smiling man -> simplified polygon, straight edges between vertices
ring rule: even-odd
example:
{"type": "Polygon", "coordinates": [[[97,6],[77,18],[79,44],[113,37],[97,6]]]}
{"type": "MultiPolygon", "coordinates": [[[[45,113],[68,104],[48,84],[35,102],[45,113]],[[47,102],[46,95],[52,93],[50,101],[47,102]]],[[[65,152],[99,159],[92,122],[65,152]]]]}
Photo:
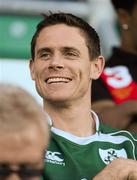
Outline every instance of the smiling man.
{"type": "Polygon", "coordinates": [[[37,91],[43,99],[44,109],[51,117],[51,140],[45,157],[46,163],[46,179],[51,180],[91,180],[94,176],[94,180],[108,180],[122,180],[132,174],[137,177],[137,164],[135,160],[137,156],[135,149],[136,149],[136,140],[127,132],[121,132],[111,129],[100,124],[98,117],[91,109],[91,90],[92,80],[96,80],[100,75],[104,66],[104,59],[100,52],[100,43],[99,38],[95,30],[91,26],[81,19],[71,14],[59,13],[55,14],[45,15],[44,19],[38,24],[37,29],[32,39],[31,48],[32,58],[30,62],[30,69],[32,78],[35,82],[37,91]],[[126,159],[117,158],[119,157],[122,157],[126,159]],[[122,172],[123,166],[125,171],[122,172]],[[126,160],[129,158],[134,160],[126,160]]]}

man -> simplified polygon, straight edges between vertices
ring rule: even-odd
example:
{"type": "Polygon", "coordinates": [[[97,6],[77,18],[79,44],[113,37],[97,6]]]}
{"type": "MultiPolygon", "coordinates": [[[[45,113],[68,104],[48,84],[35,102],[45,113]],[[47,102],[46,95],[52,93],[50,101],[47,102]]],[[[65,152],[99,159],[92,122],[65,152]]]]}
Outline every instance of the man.
{"type": "Polygon", "coordinates": [[[47,122],[47,118],[44,112],[42,111],[40,106],[36,102],[32,96],[24,90],[18,87],[11,85],[4,84],[0,84],[0,180],[20,180],[18,179],[25,180],[40,180],[40,178],[43,174],[44,156],[44,152],[48,145],[49,133],[47,122]]]}
{"type": "Polygon", "coordinates": [[[137,133],[137,30],[136,32],[137,26],[137,0],[111,0],[112,3],[115,9],[117,14],[121,32],[121,42],[120,47],[113,48],[113,52],[111,56],[107,61],[106,66],[101,76],[101,78],[93,83],[92,96],[92,107],[95,111],[99,113],[103,123],[105,123],[115,128],[125,129],[137,133]]]}
{"type": "Polygon", "coordinates": [[[92,80],[98,79],[104,67],[104,58],[100,54],[100,45],[99,38],[95,30],[91,26],[81,19],[71,14],[59,13],[54,13],[56,14],[45,15],[44,20],[38,24],[37,29],[33,37],[31,45],[32,60],[30,62],[30,69],[32,78],[35,82],[38,93],[43,98],[44,108],[51,118],[51,140],[46,155],[46,179],[51,180],[102,180],[102,179],[121,180],[128,178],[134,175],[137,177],[137,164],[135,160],[137,156],[136,152],[136,141],[130,133],[112,130],[104,126],[100,125],[97,115],[91,110],[91,102],[90,100],[92,80]],[[134,159],[132,160],[127,160],[127,158],[134,159]],[[117,158],[119,157],[122,157],[126,159],[117,158]]]}

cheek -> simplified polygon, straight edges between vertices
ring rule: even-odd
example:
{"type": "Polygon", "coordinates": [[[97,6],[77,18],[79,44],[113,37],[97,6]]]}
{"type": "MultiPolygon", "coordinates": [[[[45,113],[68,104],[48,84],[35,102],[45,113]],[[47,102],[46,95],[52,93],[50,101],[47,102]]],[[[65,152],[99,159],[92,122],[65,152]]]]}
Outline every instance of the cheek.
{"type": "Polygon", "coordinates": [[[33,62],[31,62],[30,65],[30,71],[32,80],[35,80],[36,76],[37,68],[36,70],[37,65],[35,61],[33,62]]]}
{"type": "Polygon", "coordinates": [[[87,84],[88,85],[91,78],[91,73],[89,67],[87,67],[87,68],[83,70],[80,74],[80,81],[84,83],[85,85],[84,86],[87,84]]]}
{"type": "Polygon", "coordinates": [[[34,70],[35,78],[41,76],[44,72],[44,65],[42,64],[39,63],[35,64],[34,70]]]}
{"type": "Polygon", "coordinates": [[[32,69],[31,67],[30,72],[32,80],[35,80],[35,72],[34,68],[32,69]]]}
{"type": "Polygon", "coordinates": [[[90,79],[91,75],[92,75],[94,70],[93,69],[92,67],[91,69],[91,64],[88,64],[85,69],[85,76],[87,76],[87,79],[90,79]]]}

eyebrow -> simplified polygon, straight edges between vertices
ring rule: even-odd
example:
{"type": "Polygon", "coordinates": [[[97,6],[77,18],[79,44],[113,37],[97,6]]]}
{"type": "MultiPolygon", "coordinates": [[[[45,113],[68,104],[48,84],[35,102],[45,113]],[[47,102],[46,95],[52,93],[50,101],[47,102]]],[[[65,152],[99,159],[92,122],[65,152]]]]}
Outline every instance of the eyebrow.
{"type": "Polygon", "coordinates": [[[49,52],[50,53],[54,51],[50,48],[40,48],[37,52],[37,54],[40,54],[44,52],[49,52]]]}
{"type": "MultiPolygon", "coordinates": [[[[28,169],[32,168],[35,168],[40,166],[41,169],[41,164],[38,162],[34,163],[25,163],[17,164],[16,166],[20,168],[30,168],[28,169]]],[[[12,164],[6,163],[1,163],[0,165],[0,169],[7,168],[11,168],[12,166],[12,164]]]]}
{"type": "Polygon", "coordinates": [[[80,53],[80,51],[74,47],[64,47],[60,49],[63,49],[61,50],[65,52],[70,51],[74,51],[78,53],[79,55],[80,53]]]}
{"type": "MultiPolygon", "coordinates": [[[[62,52],[74,51],[75,52],[79,54],[80,54],[80,51],[74,47],[70,47],[66,46],[67,47],[62,47],[60,48],[62,52]]],[[[53,53],[54,50],[52,48],[46,47],[48,48],[42,48],[38,49],[37,54],[40,54],[46,52],[53,53]]]]}

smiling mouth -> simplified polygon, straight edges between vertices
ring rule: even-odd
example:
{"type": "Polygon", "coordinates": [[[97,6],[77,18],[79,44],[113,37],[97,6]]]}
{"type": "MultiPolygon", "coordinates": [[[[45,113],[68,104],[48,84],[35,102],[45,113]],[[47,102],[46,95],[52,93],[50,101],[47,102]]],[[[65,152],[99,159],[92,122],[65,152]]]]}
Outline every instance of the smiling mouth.
{"type": "Polygon", "coordinates": [[[51,78],[47,78],[46,81],[47,84],[58,83],[67,83],[71,81],[72,81],[72,79],[64,77],[49,77],[51,78]]]}

